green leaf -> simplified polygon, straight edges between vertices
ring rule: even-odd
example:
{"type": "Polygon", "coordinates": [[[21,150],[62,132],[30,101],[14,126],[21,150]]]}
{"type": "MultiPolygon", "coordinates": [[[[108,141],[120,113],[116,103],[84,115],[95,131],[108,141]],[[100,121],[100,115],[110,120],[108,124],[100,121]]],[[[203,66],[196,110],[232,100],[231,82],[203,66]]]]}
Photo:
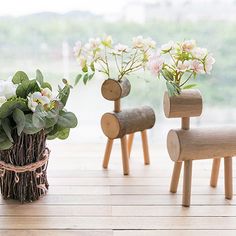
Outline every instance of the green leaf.
{"type": "Polygon", "coordinates": [[[170,97],[175,95],[179,94],[177,89],[175,85],[174,84],[167,81],[166,80],[166,84],[168,92],[168,93],[170,97]]]}
{"type": "Polygon", "coordinates": [[[0,131],[0,150],[6,150],[12,147],[13,144],[12,143],[8,138],[5,133],[1,128],[0,131]]]}
{"type": "Polygon", "coordinates": [[[33,124],[32,118],[32,114],[28,114],[26,115],[25,116],[26,120],[25,121],[25,126],[23,132],[27,134],[33,134],[37,133],[42,129],[40,128],[36,128],[33,124]]]}
{"type": "Polygon", "coordinates": [[[68,128],[66,128],[58,132],[58,136],[57,137],[62,140],[64,140],[68,138],[69,137],[70,129],[68,128]]]}
{"type": "Polygon", "coordinates": [[[8,138],[12,143],[13,141],[13,139],[11,135],[11,131],[10,120],[7,118],[6,118],[2,120],[1,123],[3,129],[8,138]]]}
{"type": "Polygon", "coordinates": [[[82,74],[78,74],[76,77],[74,85],[75,87],[77,85],[82,77],[82,74]]]}
{"type": "Polygon", "coordinates": [[[15,84],[19,84],[23,82],[24,81],[30,80],[29,79],[26,73],[22,71],[18,71],[18,73],[17,71],[13,77],[12,82],[15,84]]]}
{"type": "Polygon", "coordinates": [[[197,84],[190,84],[185,86],[181,89],[190,89],[197,86],[197,84]]]}
{"type": "Polygon", "coordinates": [[[70,85],[67,84],[67,86],[66,84],[62,90],[59,86],[59,92],[58,96],[63,105],[65,106],[67,102],[68,98],[70,94],[70,85]]]}
{"type": "Polygon", "coordinates": [[[45,115],[44,117],[41,113],[35,112],[34,112],[32,116],[32,118],[33,126],[39,129],[43,129],[46,125],[46,120],[45,115]]]}
{"type": "Polygon", "coordinates": [[[36,79],[39,83],[41,87],[44,83],[44,78],[42,73],[38,68],[36,71],[36,79]]]}
{"type": "Polygon", "coordinates": [[[3,119],[11,115],[13,111],[17,108],[23,111],[28,111],[29,109],[26,102],[18,100],[14,100],[16,101],[8,101],[3,104],[0,108],[0,119],[3,119]]]}
{"type": "Polygon", "coordinates": [[[86,86],[86,84],[89,78],[88,74],[86,73],[83,78],[83,82],[86,86]]]}
{"type": "Polygon", "coordinates": [[[21,97],[22,98],[27,98],[27,97],[29,93],[33,93],[39,91],[40,93],[40,88],[36,80],[35,79],[33,80],[28,80],[28,81],[26,80],[21,83],[17,88],[16,92],[17,96],[21,97]]]}
{"type": "Polygon", "coordinates": [[[43,88],[49,88],[52,92],[52,86],[47,82],[42,82],[44,83],[40,86],[43,88]]]}
{"type": "Polygon", "coordinates": [[[78,121],[74,113],[70,112],[60,111],[59,116],[57,123],[58,126],[65,128],[75,128],[77,126],[78,122],[78,121]]]}
{"type": "Polygon", "coordinates": [[[23,111],[17,108],[13,111],[13,120],[15,121],[17,129],[17,133],[19,137],[22,132],[25,126],[25,116],[23,111]]]}
{"type": "Polygon", "coordinates": [[[95,73],[91,73],[93,74],[90,74],[88,80],[91,80],[94,76],[95,73]]]}
{"type": "Polygon", "coordinates": [[[86,64],[82,69],[83,72],[86,73],[88,72],[88,68],[86,64]]]}
{"type": "Polygon", "coordinates": [[[90,65],[91,70],[94,72],[95,72],[95,68],[94,63],[93,61],[90,65]]]}

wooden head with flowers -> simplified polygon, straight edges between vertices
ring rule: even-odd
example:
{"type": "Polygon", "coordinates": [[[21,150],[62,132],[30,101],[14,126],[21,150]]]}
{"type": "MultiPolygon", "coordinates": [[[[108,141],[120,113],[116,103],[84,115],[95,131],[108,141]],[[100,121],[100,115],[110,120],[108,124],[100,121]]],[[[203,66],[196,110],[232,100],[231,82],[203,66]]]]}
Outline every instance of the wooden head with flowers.
{"type": "Polygon", "coordinates": [[[92,79],[96,71],[97,72],[101,72],[106,78],[105,82],[102,85],[101,91],[104,98],[114,102],[114,111],[104,114],[101,121],[102,130],[108,138],[108,140],[103,163],[103,167],[107,168],[112,147],[113,139],[121,139],[123,167],[124,173],[125,175],[129,174],[129,157],[133,140],[134,133],[140,131],[142,138],[144,154],[145,164],[149,164],[149,156],[146,130],[153,127],[155,122],[155,115],[153,109],[148,106],[131,109],[121,110],[121,99],[129,95],[131,87],[130,83],[127,77],[137,71],[146,68],[150,58],[151,52],[155,47],[155,42],[151,39],[140,36],[133,38],[132,46],[125,45],[119,43],[115,45],[113,43],[112,36],[107,36],[102,39],[97,38],[88,40],[90,41],[84,45],[80,42],[77,42],[74,51],[76,57],[82,69],[82,73],[77,76],[76,83],[81,79],[86,84],[88,80],[92,79]],[[126,136],[129,135],[128,142],[126,136]]]}

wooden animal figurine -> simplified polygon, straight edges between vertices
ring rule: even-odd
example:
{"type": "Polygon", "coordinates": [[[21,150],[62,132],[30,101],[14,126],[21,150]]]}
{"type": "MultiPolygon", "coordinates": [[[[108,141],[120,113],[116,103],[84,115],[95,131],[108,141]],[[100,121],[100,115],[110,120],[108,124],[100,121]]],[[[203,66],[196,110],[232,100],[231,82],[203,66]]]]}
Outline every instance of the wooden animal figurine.
{"type": "Polygon", "coordinates": [[[192,160],[210,159],[214,159],[212,172],[211,182],[217,183],[218,171],[218,163],[220,157],[224,157],[225,171],[225,197],[228,199],[232,199],[233,194],[232,179],[232,156],[236,155],[236,128],[217,128],[193,129],[189,130],[189,118],[195,116],[200,116],[202,111],[202,98],[200,92],[197,90],[187,90],[182,92],[180,96],[169,97],[167,92],[164,97],[164,109],[166,117],[181,117],[182,121],[182,128],[178,130],[170,130],[167,139],[167,146],[170,157],[175,163],[175,164],[172,176],[170,191],[174,193],[177,191],[179,177],[181,170],[182,162],[184,162],[183,194],[182,206],[190,206],[192,170],[192,160]],[[217,173],[213,173],[215,169],[217,173]]]}
{"type": "Polygon", "coordinates": [[[103,164],[103,168],[107,169],[109,161],[113,143],[114,139],[120,139],[121,141],[122,158],[123,166],[123,171],[124,175],[129,175],[129,158],[132,146],[135,131],[136,132],[141,132],[142,142],[143,148],[144,160],[145,164],[149,164],[150,162],[148,144],[147,134],[146,130],[152,128],[155,123],[155,114],[152,108],[148,106],[146,106],[130,109],[126,109],[121,111],[120,99],[129,95],[131,86],[129,80],[125,79],[119,81],[111,79],[107,79],[102,85],[101,92],[104,98],[111,101],[114,101],[114,112],[109,112],[104,114],[101,119],[101,126],[104,133],[108,138],[104,157],[103,164]],[[127,141],[127,135],[129,136],[127,141]]]}

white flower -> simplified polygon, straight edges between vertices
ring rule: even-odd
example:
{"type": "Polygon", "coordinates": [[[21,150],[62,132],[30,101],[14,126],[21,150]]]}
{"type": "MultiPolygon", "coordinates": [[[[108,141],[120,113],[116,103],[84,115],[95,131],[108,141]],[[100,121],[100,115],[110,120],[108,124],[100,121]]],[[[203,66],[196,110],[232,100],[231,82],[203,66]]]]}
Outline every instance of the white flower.
{"type": "Polygon", "coordinates": [[[215,60],[211,54],[207,55],[207,56],[205,60],[205,70],[207,74],[210,74],[211,71],[214,63],[215,63],[215,60]]]}
{"type": "Polygon", "coordinates": [[[192,53],[193,57],[200,59],[204,59],[206,56],[208,52],[206,48],[203,48],[197,47],[193,49],[191,53],[192,53]]]}
{"type": "Polygon", "coordinates": [[[89,41],[88,46],[89,44],[89,48],[90,50],[94,50],[98,49],[101,43],[101,40],[98,38],[90,38],[89,41]]]}
{"type": "Polygon", "coordinates": [[[172,50],[175,46],[175,45],[173,41],[169,41],[168,43],[162,45],[161,48],[162,51],[168,51],[172,50]]]}
{"type": "Polygon", "coordinates": [[[152,48],[153,50],[156,46],[156,42],[149,37],[150,38],[146,38],[144,41],[145,44],[147,48],[152,48]]]}
{"type": "Polygon", "coordinates": [[[177,69],[177,70],[183,72],[189,69],[190,69],[190,62],[188,61],[183,61],[185,62],[179,61],[178,60],[177,69]]]}
{"type": "Polygon", "coordinates": [[[34,92],[33,94],[29,94],[28,99],[28,106],[34,113],[36,108],[39,104],[44,105],[48,104],[50,103],[50,99],[46,96],[44,96],[39,92],[34,92]]]}
{"type": "Polygon", "coordinates": [[[159,57],[157,57],[151,56],[151,58],[148,64],[148,68],[154,76],[157,76],[160,72],[162,69],[164,61],[163,58],[159,57]]]}
{"type": "Polygon", "coordinates": [[[52,91],[48,88],[43,88],[41,91],[42,96],[46,96],[47,97],[51,100],[53,100],[54,97],[53,96],[52,91]]]}
{"type": "Polygon", "coordinates": [[[113,40],[111,36],[109,34],[107,37],[106,35],[102,41],[102,44],[107,47],[111,47],[113,42],[113,40]]]}
{"type": "Polygon", "coordinates": [[[205,73],[203,64],[199,61],[198,60],[194,60],[190,62],[191,70],[192,68],[193,72],[197,73],[198,74],[203,74],[205,73]]]}
{"type": "Polygon", "coordinates": [[[0,107],[7,101],[6,97],[2,96],[0,96],[0,107]]]}
{"type": "Polygon", "coordinates": [[[128,50],[128,46],[123,44],[117,44],[114,48],[114,53],[117,54],[121,54],[122,52],[126,52],[127,54],[128,50]]]}
{"type": "Polygon", "coordinates": [[[6,99],[12,98],[11,97],[16,95],[16,88],[17,86],[10,81],[9,80],[5,81],[4,80],[0,80],[0,97],[6,97],[6,99]]]}
{"type": "Polygon", "coordinates": [[[182,50],[186,52],[190,52],[196,47],[196,43],[195,40],[187,40],[185,41],[181,44],[181,46],[182,50]]]}
{"type": "Polygon", "coordinates": [[[140,36],[134,37],[132,41],[133,41],[133,48],[138,49],[143,49],[145,46],[145,38],[144,40],[143,36],[139,35],[140,36]]]}
{"type": "Polygon", "coordinates": [[[80,55],[82,51],[82,45],[81,41],[77,41],[73,49],[74,55],[76,57],[80,56],[80,55]]]}

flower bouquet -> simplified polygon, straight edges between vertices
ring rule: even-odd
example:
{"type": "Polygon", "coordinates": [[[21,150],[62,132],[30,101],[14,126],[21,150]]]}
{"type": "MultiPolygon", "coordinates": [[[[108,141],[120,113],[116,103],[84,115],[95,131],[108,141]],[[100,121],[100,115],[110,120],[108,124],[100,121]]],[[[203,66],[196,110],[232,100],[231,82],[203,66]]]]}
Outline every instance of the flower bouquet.
{"type": "Polygon", "coordinates": [[[192,88],[196,86],[196,84],[187,84],[191,78],[197,79],[197,75],[204,74],[210,74],[212,67],[215,62],[215,60],[206,48],[201,48],[197,46],[195,40],[185,40],[187,41],[179,42],[175,43],[171,41],[168,43],[163,45],[157,53],[152,55],[148,66],[150,70],[153,74],[159,78],[162,77],[166,80],[166,84],[169,96],[179,95],[182,89],[188,89],[192,88]]]}
{"type": "Polygon", "coordinates": [[[89,42],[83,45],[79,40],[74,47],[74,54],[79,63],[79,64],[83,72],[77,75],[75,83],[77,84],[81,79],[85,84],[92,79],[96,71],[103,73],[107,79],[115,78],[115,80],[121,82],[124,78],[132,73],[137,71],[141,69],[145,69],[149,60],[151,54],[151,50],[155,48],[156,43],[150,38],[144,38],[141,36],[134,37],[133,39],[131,48],[130,46],[118,43],[114,45],[113,40],[111,36],[107,36],[103,39],[97,38],[93,38],[89,40],[89,42]]]}
{"type": "Polygon", "coordinates": [[[64,84],[63,88],[59,86],[59,90],[57,96],[53,96],[51,84],[45,82],[41,72],[37,69],[35,79],[29,79],[26,73],[20,71],[16,72],[12,79],[6,81],[0,80],[0,175],[1,181],[0,185],[2,194],[5,199],[15,199],[24,202],[30,202],[38,199],[48,191],[47,171],[46,173],[50,151],[46,146],[46,139],[65,139],[69,136],[70,128],[77,127],[77,118],[72,112],[68,112],[65,108],[70,92],[71,87],[66,80],[63,79],[64,84]]]}

